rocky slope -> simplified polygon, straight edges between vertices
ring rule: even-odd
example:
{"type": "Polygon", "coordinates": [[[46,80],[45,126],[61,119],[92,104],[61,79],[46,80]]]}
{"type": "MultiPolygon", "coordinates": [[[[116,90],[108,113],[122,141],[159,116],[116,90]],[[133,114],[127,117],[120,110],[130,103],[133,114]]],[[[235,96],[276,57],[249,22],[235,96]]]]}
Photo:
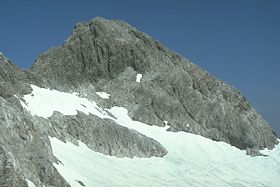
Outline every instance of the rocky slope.
{"type": "Polygon", "coordinates": [[[240,149],[249,149],[256,150],[266,148],[272,149],[278,142],[276,135],[265,120],[253,109],[249,103],[238,91],[222,81],[216,79],[208,73],[178,54],[168,49],[149,36],[124,22],[116,20],[107,20],[103,18],[96,18],[88,22],[76,24],[72,34],[61,47],[52,48],[37,58],[33,66],[28,70],[23,70],[12,64],[4,55],[0,53],[0,101],[1,105],[0,116],[0,186],[27,186],[26,178],[32,180],[36,185],[55,186],[65,186],[69,185],[54,167],[52,163],[60,162],[53,156],[48,136],[56,137],[61,140],[75,142],[80,140],[93,150],[108,155],[119,157],[162,157],[168,154],[167,150],[157,141],[138,132],[119,125],[111,119],[102,119],[94,115],[80,112],[76,115],[65,115],[56,111],[49,119],[31,115],[21,104],[20,100],[24,101],[24,95],[31,93],[31,84],[43,87],[66,92],[78,92],[79,96],[96,101],[99,106],[107,108],[114,106],[121,106],[127,108],[131,118],[145,123],[152,126],[165,126],[165,121],[168,121],[169,131],[183,131],[201,135],[216,141],[223,141],[240,149]],[[103,91],[111,94],[109,99],[103,100],[95,93],[103,91]],[[143,74],[140,82],[135,81],[137,74],[143,74]]]}

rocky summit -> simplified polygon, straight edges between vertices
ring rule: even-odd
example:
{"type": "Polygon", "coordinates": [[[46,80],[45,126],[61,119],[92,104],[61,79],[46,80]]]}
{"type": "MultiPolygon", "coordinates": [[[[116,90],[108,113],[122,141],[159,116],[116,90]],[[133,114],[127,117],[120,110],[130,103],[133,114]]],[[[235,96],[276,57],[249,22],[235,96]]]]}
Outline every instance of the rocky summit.
{"type": "MultiPolygon", "coordinates": [[[[205,173],[205,181],[200,183],[196,172],[194,176],[191,169],[200,168],[200,164],[188,167],[186,158],[192,158],[190,164],[195,164],[195,157],[191,157],[192,153],[208,155],[202,158],[201,167],[208,171],[208,168],[229,167],[234,160],[245,160],[253,170],[237,170],[243,167],[236,162],[236,175],[243,172],[245,177],[248,173],[248,178],[220,178],[214,185],[227,186],[272,186],[280,180],[280,154],[274,150],[279,146],[276,135],[267,122],[256,111],[238,90],[216,78],[187,59],[167,48],[153,38],[122,21],[97,17],[88,22],[78,23],[69,38],[59,47],[51,48],[37,58],[30,69],[24,70],[15,65],[1,53],[0,60],[0,187],[27,186],[110,186],[108,182],[114,186],[141,186],[141,178],[135,164],[140,162],[148,167],[143,173],[152,178],[146,178],[148,186],[200,186],[211,184],[211,175],[205,173]],[[88,162],[93,165],[94,171],[74,170],[71,164],[86,154],[90,155],[88,162]],[[121,170],[118,165],[131,164],[122,170],[125,174],[112,181],[104,177],[111,169],[105,170],[108,159],[112,159],[110,167],[121,170]],[[271,178],[267,181],[257,180],[259,173],[253,176],[254,169],[271,163],[271,178]],[[147,169],[155,163],[165,168],[161,172],[176,171],[165,176],[171,180],[155,179],[163,174],[147,169]],[[84,148],[84,152],[79,151],[68,154],[58,152],[64,150],[74,151],[77,147],[84,148]],[[264,149],[274,151],[273,155],[259,151],[264,149]],[[131,168],[136,173],[127,180],[131,168]],[[223,154],[231,152],[235,152],[222,158],[223,154]],[[172,164],[161,165],[165,161],[172,164]],[[178,180],[183,177],[190,180],[178,180]],[[132,165],[130,160],[137,160],[132,165]],[[125,124],[135,124],[131,126],[125,124]]],[[[76,166],[84,166],[77,161],[76,166]]]]}

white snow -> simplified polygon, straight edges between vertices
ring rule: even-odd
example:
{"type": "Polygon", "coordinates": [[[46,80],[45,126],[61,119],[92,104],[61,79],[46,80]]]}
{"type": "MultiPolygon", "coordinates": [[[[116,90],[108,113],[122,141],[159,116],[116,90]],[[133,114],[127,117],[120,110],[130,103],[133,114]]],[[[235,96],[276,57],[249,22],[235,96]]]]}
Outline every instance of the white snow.
{"type": "Polygon", "coordinates": [[[112,156],[107,156],[90,150],[86,145],[79,141],[79,147],[69,142],[65,143],[53,137],[49,137],[51,142],[53,153],[62,163],[54,165],[62,176],[73,186],[80,186],[77,181],[81,181],[87,186],[140,186],[178,186],[274,186],[278,186],[280,182],[280,145],[271,151],[263,150],[268,153],[268,157],[251,157],[246,155],[246,151],[242,151],[230,145],[223,142],[216,142],[200,136],[184,132],[171,132],[166,130],[169,126],[162,127],[152,126],[130,119],[127,110],[121,107],[114,107],[110,109],[103,109],[97,106],[95,102],[79,97],[75,95],[41,88],[32,85],[34,96],[28,95],[23,96],[26,103],[21,101],[22,105],[34,115],[45,117],[50,117],[54,111],[59,111],[66,115],[75,115],[77,110],[96,115],[102,118],[109,118],[121,125],[137,131],[160,142],[167,150],[168,154],[162,158],[119,158],[112,156]],[[106,112],[107,110],[114,115],[116,119],[110,117],[106,112]]]}
{"type": "Polygon", "coordinates": [[[27,179],[26,180],[28,184],[28,187],[36,187],[36,185],[31,181],[27,179]]]}
{"type": "Polygon", "coordinates": [[[87,114],[91,113],[100,117],[106,117],[106,111],[99,107],[94,101],[90,101],[85,98],[78,97],[76,93],[70,94],[71,93],[60,92],[55,90],[51,90],[37,87],[38,86],[31,85],[33,90],[31,94],[26,95],[25,94],[23,98],[25,101],[20,100],[21,105],[29,111],[30,111],[32,115],[36,115],[45,118],[51,117],[54,111],[58,111],[65,115],[76,115],[78,110],[87,114]]]}
{"type": "Polygon", "coordinates": [[[137,74],[136,78],[136,82],[140,83],[141,82],[142,74],[137,74]]]}
{"type": "Polygon", "coordinates": [[[104,99],[109,99],[110,98],[110,94],[109,94],[105,92],[96,92],[97,95],[100,95],[98,96],[104,99]]]}
{"type": "Polygon", "coordinates": [[[76,96],[79,96],[79,94],[80,93],[76,92],[71,93],[76,96]]]}
{"type": "Polygon", "coordinates": [[[118,158],[111,156],[107,156],[90,150],[86,145],[81,142],[77,146],[69,142],[65,143],[55,138],[50,137],[53,153],[63,164],[53,164],[57,169],[68,182],[73,186],[79,186],[77,181],[81,181],[87,186],[140,186],[171,186],[229,186],[230,183],[233,186],[263,186],[262,184],[269,186],[276,186],[280,183],[279,166],[279,146],[274,150],[274,154],[269,157],[257,157],[253,158],[245,155],[244,151],[239,150],[224,143],[219,143],[197,136],[185,133],[181,133],[177,136],[173,133],[168,133],[174,135],[168,136],[166,141],[174,144],[168,146],[168,155],[163,158],[135,158],[131,159],[127,158],[118,158]],[[183,140],[177,139],[182,137],[183,140]],[[178,140],[179,144],[175,144],[178,140]]]}

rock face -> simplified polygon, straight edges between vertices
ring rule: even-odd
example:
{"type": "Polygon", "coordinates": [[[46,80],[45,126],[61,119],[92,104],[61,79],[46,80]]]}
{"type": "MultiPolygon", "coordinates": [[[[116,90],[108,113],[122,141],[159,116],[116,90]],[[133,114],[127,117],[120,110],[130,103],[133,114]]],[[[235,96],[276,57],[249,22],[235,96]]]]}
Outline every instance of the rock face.
{"type": "Polygon", "coordinates": [[[27,71],[22,70],[18,67],[10,62],[3,54],[0,54],[0,95],[2,98],[6,98],[13,97],[13,95],[17,93],[21,94],[25,94],[31,92],[30,82],[36,83],[33,81],[37,80],[32,76],[32,74],[27,71]]]}
{"type": "Polygon", "coordinates": [[[160,157],[165,156],[167,152],[159,143],[152,139],[141,134],[136,131],[132,131],[127,128],[123,127],[119,125],[113,121],[108,119],[102,119],[97,117],[93,115],[88,115],[79,112],[76,116],[65,116],[59,113],[55,113],[50,119],[52,125],[59,129],[60,132],[63,132],[62,136],[57,135],[57,137],[61,137],[61,139],[66,139],[63,137],[69,136],[77,140],[80,140],[85,143],[93,150],[107,155],[121,157],[128,157],[132,158],[133,156],[142,157],[150,157],[155,156],[160,157]]]}
{"type": "Polygon", "coordinates": [[[239,92],[222,81],[216,79],[208,73],[178,54],[168,49],[146,34],[141,32],[124,22],[115,20],[113,21],[102,18],[96,18],[88,22],[76,24],[72,34],[61,47],[53,48],[38,57],[30,70],[23,70],[12,64],[4,55],[0,53],[0,186],[27,186],[26,178],[34,181],[36,185],[55,186],[69,186],[53,166],[52,162],[58,162],[52,153],[48,136],[54,136],[64,141],[66,140],[74,142],[80,140],[93,150],[108,155],[120,157],[162,157],[168,154],[164,147],[156,141],[139,133],[118,125],[114,121],[80,113],[74,116],[65,116],[57,112],[51,117],[47,119],[33,116],[22,107],[18,99],[32,91],[30,84],[67,92],[75,91],[97,101],[99,105],[105,107],[122,106],[128,109],[131,118],[150,125],[165,126],[165,120],[170,126],[169,131],[183,131],[201,135],[213,140],[226,142],[238,148],[246,150],[256,150],[266,148],[272,149],[278,142],[276,135],[265,120],[254,110],[246,99],[239,92]],[[111,94],[110,99],[104,100],[98,99],[95,91],[104,91],[111,94]],[[143,74],[140,82],[135,81],[137,74],[143,74]]]}
{"type": "Polygon", "coordinates": [[[277,141],[276,137],[267,123],[250,105],[248,101],[235,89],[221,81],[217,80],[208,73],[181,56],[171,51],[147,35],[121,21],[112,21],[101,18],[97,18],[85,23],[77,24],[72,34],[62,47],[52,49],[40,56],[30,70],[43,80],[44,84],[52,88],[64,90],[85,87],[91,84],[99,89],[112,94],[112,103],[129,108],[131,118],[153,125],[164,126],[164,121],[168,121],[172,131],[184,131],[198,134],[219,141],[224,141],[242,149],[255,147],[260,148],[273,148],[277,141]],[[137,72],[144,75],[140,84],[135,81],[137,72]]]}

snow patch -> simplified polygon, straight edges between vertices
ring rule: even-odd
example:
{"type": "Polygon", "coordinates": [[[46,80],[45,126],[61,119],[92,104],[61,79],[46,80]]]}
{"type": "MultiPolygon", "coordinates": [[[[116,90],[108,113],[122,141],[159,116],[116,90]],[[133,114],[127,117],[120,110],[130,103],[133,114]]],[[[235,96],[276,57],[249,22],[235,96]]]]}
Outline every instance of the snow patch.
{"type": "Polygon", "coordinates": [[[109,94],[105,92],[96,92],[96,94],[100,97],[104,99],[109,99],[110,98],[110,94],[109,94]]]}
{"type": "MultiPolygon", "coordinates": [[[[274,149],[272,150],[270,150],[266,148],[264,150],[260,150],[260,154],[261,153],[265,155],[271,155],[272,154],[274,149]]],[[[280,140],[278,140],[279,142],[280,142],[280,140]]],[[[280,150],[279,149],[279,151],[280,151],[280,150]]],[[[279,144],[280,144],[280,143],[279,143],[279,144]]]]}
{"type": "Polygon", "coordinates": [[[76,92],[71,93],[76,96],[79,96],[79,94],[80,93],[76,92]]]}
{"type": "Polygon", "coordinates": [[[136,82],[140,83],[142,78],[142,74],[137,74],[136,78],[136,82]]]}
{"type": "Polygon", "coordinates": [[[36,185],[31,181],[27,179],[26,180],[28,184],[28,187],[36,187],[36,185]]]}
{"type": "Polygon", "coordinates": [[[21,105],[27,110],[31,112],[32,115],[36,115],[40,117],[46,118],[51,117],[54,111],[60,112],[65,115],[76,115],[78,110],[79,111],[87,114],[91,113],[99,117],[109,117],[105,111],[96,104],[96,102],[87,100],[86,98],[82,98],[78,97],[76,93],[70,93],[60,92],[55,90],[51,90],[37,87],[38,86],[31,85],[33,90],[31,94],[25,95],[23,96],[24,101],[20,100],[21,105]]]}

